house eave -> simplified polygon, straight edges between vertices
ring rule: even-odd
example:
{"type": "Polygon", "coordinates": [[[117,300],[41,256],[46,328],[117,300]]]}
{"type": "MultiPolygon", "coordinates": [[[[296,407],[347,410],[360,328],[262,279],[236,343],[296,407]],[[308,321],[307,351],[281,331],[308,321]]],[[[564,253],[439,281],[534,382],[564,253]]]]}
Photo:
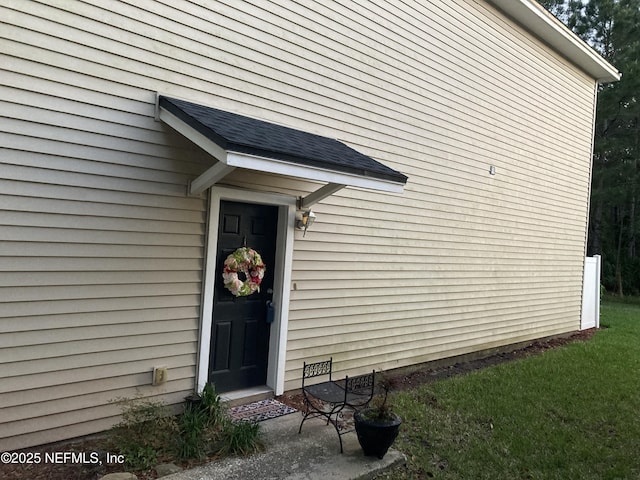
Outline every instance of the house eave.
{"type": "Polygon", "coordinates": [[[543,7],[533,0],[487,0],[487,1],[523,27],[592,77],[599,83],[606,83],[620,80],[622,74],[598,53],[543,7]]]}

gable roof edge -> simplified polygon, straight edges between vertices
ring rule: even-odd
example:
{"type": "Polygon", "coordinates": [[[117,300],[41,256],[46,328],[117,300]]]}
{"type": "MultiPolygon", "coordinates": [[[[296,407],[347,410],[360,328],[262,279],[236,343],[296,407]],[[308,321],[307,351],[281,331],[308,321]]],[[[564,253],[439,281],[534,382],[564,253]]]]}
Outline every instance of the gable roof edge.
{"type": "Polygon", "coordinates": [[[534,0],[486,0],[520,25],[591,76],[600,83],[618,81],[621,76],[620,72],[597,52],[543,7],[534,0]]]}

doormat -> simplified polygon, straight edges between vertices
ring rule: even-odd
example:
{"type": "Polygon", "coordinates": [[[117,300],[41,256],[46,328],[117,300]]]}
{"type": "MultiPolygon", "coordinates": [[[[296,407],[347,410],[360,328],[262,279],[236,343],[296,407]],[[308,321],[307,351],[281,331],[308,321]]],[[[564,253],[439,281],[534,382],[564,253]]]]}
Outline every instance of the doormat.
{"type": "Polygon", "coordinates": [[[267,399],[247,404],[229,408],[229,414],[234,422],[243,421],[258,422],[290,414],[296,412],[297,410],[282,403],[274,399],[267,399]]]}

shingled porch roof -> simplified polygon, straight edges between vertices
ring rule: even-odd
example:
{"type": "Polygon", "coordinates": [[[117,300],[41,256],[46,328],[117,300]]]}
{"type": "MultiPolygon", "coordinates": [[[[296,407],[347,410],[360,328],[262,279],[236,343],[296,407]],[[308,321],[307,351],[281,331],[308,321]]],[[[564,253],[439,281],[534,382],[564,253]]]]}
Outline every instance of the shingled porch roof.
{"type": "Polygon", "coordinates": [[[406,176],[335,139],[190,102],[164,96],[158,96],[158,118],[163,121],[193,141],[219,161],[192,182],[190,188],[191,194],[198,194],[211,186],[236,168],[243,168],[318,181],[327,182],[325,186],[308,196],[303,206],[307,206],[318,201],[345,186],[353,186],[389,192],[402,192],[407,180],[406,176]]]}

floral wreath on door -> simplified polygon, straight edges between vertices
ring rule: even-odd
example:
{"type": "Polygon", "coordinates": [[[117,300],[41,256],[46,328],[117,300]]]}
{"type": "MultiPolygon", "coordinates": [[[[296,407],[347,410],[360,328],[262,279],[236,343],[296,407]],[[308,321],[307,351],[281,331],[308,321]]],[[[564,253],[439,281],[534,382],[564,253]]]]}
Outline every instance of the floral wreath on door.
{"type": "Polygon", "coordinates": [[[222,275],[225,287],[236,297],[247,296],[260,291],[260,287],[266,268],[261,256],[257,251],[245,246],[239,248],[229,255],[224,262],[222,275]],[[241,279],[240,275],[244,275],[244,280],[241,279]]]}

